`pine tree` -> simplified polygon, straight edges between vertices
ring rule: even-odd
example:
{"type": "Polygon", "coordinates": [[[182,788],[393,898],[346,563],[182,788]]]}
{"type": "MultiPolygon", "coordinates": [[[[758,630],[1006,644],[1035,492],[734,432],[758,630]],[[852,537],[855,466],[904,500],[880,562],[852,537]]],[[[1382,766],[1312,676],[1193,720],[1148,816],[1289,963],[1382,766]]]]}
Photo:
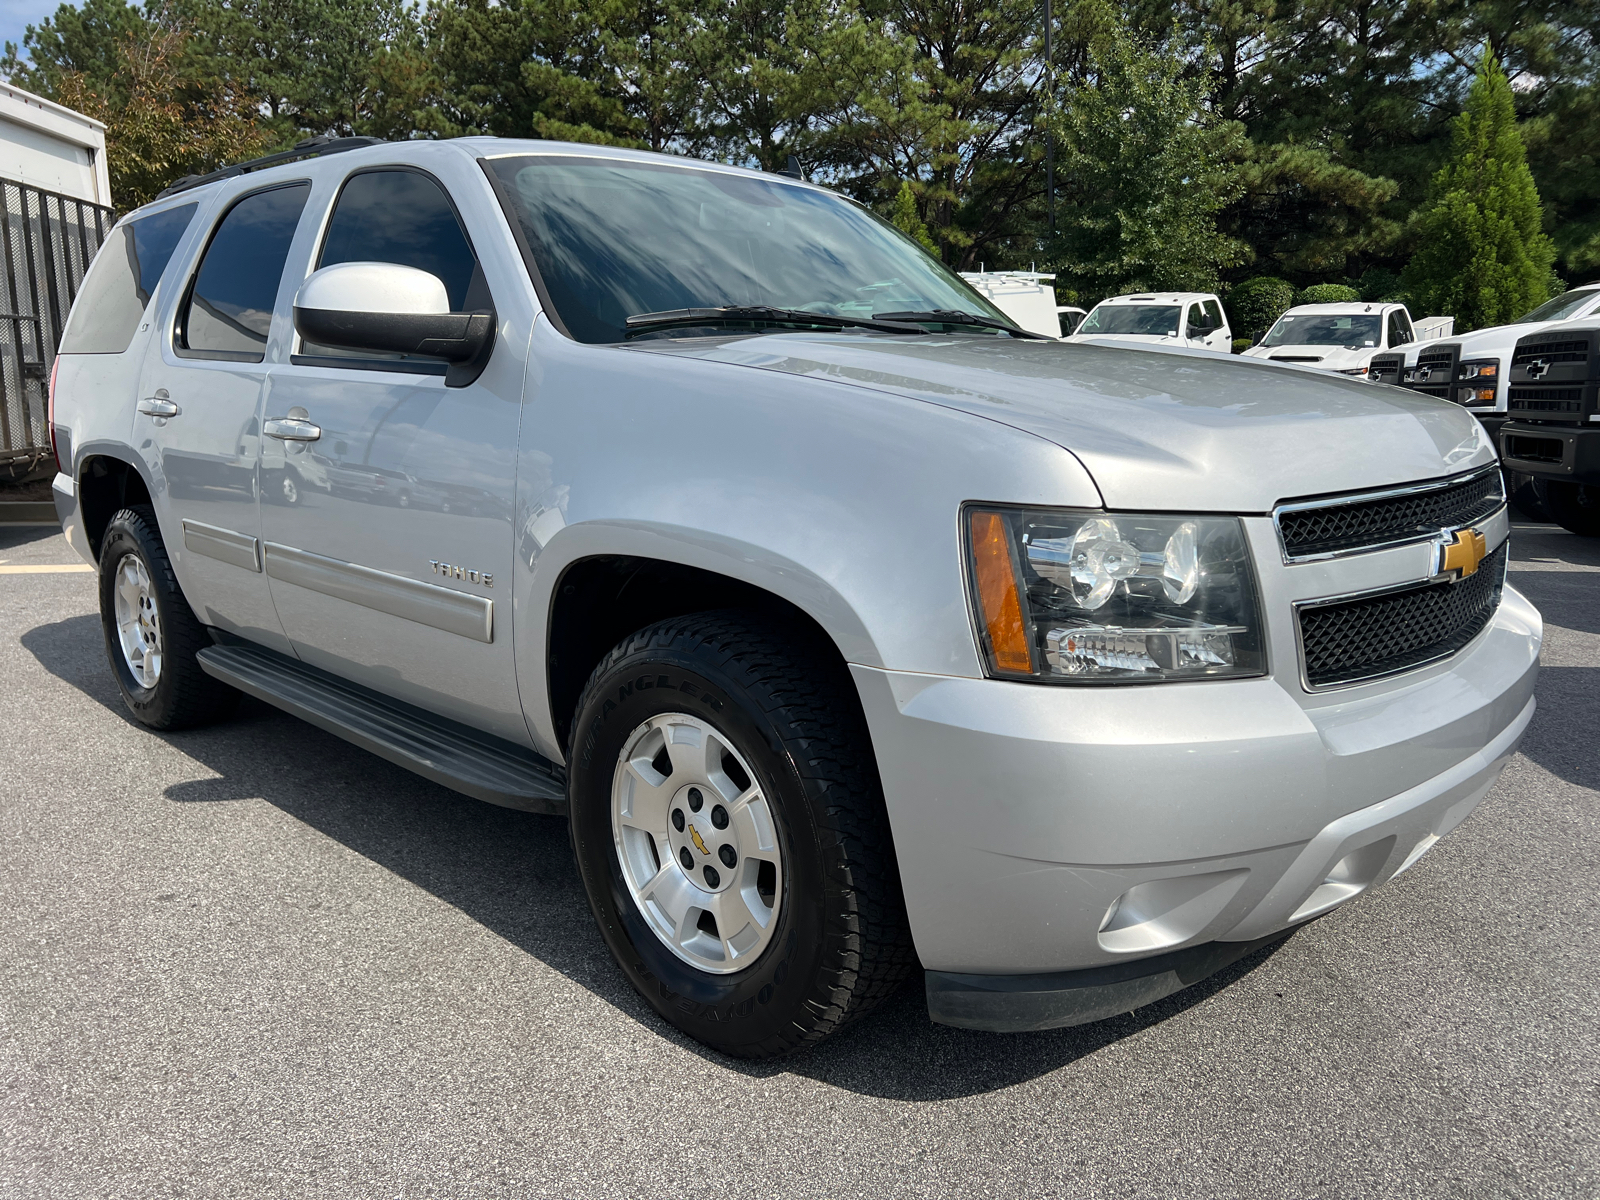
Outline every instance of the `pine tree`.
{"type": "Polygon", "coordinates": [[[937,254],[937,246],[919,215],[914,192],[909,181],[902,181],[889,217],[892,224],[925,247],[931,253],[937,254]]]}
{"type": "Polygon", "coordinates": [[[1454,124],[1450,157],[1433,179],[1428,202],[1414,218],[1421,245],[1403,273],[1403,284],[1423,312],[1455,315],[1457,332],[1514,321],[1546,298],[1555,253],[1552,241],[1541,232],[1542,209],[1516,123],[1511,86],[1493,52],[1485,47],[1464,110],[1454,124]]]}

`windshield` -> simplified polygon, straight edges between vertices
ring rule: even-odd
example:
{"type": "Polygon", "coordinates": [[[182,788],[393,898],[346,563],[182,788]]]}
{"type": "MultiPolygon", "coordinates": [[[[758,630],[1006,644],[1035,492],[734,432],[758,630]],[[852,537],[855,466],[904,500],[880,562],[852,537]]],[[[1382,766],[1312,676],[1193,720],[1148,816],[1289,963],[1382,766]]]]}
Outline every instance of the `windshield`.
{"type": "Polygon", "coordinates": [[[1377,346],[1381,335],[1381,315],[1337,315],[1284,315],[1263,340],[1262,345],[1269,347],[1289,345],[1335,345],[1355,348],[1377,346]]]}
{"type": "MultiPolygon", "coordinates": [[[[1012,324],[1002,313],[898,230],[833,193],[775,180],[684,166],[571,156],[519,156],[492,160],[491,165],[510,198],[554,309],[575,339],[593,344],[624,341],[628,316],[679,309],[763,305],[867,320],[876,312],[954,310],[1012,324]]],[[[692,335],[695,329],[676,328],[670,336],[692,335]]]]}
{"type": "Polygon", "coordinates": [[[1525,323],[1563,320],[1578,314],[1585,305],[1600,296],[1600,289],[1589,288],[1584,290],[1566,292],[1531,311],[1515,323],[1525,323]]]}
{"type": "Polygon", "coordinates": [[[1136,334],[1162,336],[1176,335],[1180,327],[1180,306],[1111,305],[1103,304],[1096,307],[1083,321],[1076,330],[1076,334],[1136,334]]]}

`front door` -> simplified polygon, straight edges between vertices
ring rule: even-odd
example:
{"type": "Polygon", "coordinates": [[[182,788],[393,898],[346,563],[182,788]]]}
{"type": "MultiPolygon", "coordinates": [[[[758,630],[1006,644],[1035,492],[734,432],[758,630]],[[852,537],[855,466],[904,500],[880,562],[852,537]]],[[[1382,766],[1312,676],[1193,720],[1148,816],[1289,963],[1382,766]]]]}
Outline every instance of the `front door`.
{"type": "Polygon", "coordinates": [[[251,193],[232,203],[217,224],[179,299],[173,321],[155,342],[143,370],[135,420],[135,445],[142,451],[166,497],[159,505],[163,536],[187,598],[203,621],[281,651],[288,650],[263,576],[257,495],[261,443],[259,410],[266,373],[264,362],[286,257],[311,186],[300,181],[251,193]]]}
{"type": "MultiPolygon", "coordinates": [[[[269,587],[288,636],[304,661],[492,733],[526,743],[511,646],[512,517],[523,358],[501,338],[483,375],[466,386],[448,386],[442,361],[354,352],[302,343],[288,364],[274,366],[267,386],[264,461],[262,524],[269,587]]],[[[356,261],[397,263],[427,271],[444,281],[455,312],[494,308],[473,247],[442,184],[422,171],[391,167],[356,171],[341,187],[312,268],[356,261]]]]}

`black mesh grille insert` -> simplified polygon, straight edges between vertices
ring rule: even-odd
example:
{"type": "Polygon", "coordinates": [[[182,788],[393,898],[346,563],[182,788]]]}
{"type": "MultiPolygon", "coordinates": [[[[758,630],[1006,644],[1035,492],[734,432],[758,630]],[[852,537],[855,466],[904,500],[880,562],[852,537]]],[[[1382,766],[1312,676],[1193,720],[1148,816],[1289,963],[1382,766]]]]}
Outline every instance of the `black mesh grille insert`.
{"type": "Polygon", "coordinates": [[[1312,686],[1326,686],[1400,672],[1443,658],[1460,650],[1487,625],[1500,603],[1509,543],[1503,543],[1472,575],[1457,582],[1437,582],[1375,596],[1299,609],[1306,680],[1312,686]]]}
{"type": "Polygon", "coordinates": [[[1317,507],[1280,512],[1278,522],[1285,551],[1291,558],[1381,546],[1445,528],[1455,528],[1490,515],[1504,504],[1503,486],[1498,470],[1443,484],[1429,490],[1344,503],[1332,502],[1317,507]]]}

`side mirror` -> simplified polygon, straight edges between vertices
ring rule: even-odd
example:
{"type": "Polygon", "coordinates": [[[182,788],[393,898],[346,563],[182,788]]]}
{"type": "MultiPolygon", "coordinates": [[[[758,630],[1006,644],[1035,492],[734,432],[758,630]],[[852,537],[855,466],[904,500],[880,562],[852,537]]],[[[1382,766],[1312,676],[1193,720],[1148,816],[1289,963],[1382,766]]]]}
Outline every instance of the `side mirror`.
{"type": "Polygon", "coordinates": [[[307,278],[294,299],[294,328],[310,342],[346,349],[430,357],[446,361],[446,386],[466,386],[480,375],[492,352],[496,319],[492,312],[452,313],[445,285],[434,274],[394,263],[352,262],[322,268],[307,278]]]}

